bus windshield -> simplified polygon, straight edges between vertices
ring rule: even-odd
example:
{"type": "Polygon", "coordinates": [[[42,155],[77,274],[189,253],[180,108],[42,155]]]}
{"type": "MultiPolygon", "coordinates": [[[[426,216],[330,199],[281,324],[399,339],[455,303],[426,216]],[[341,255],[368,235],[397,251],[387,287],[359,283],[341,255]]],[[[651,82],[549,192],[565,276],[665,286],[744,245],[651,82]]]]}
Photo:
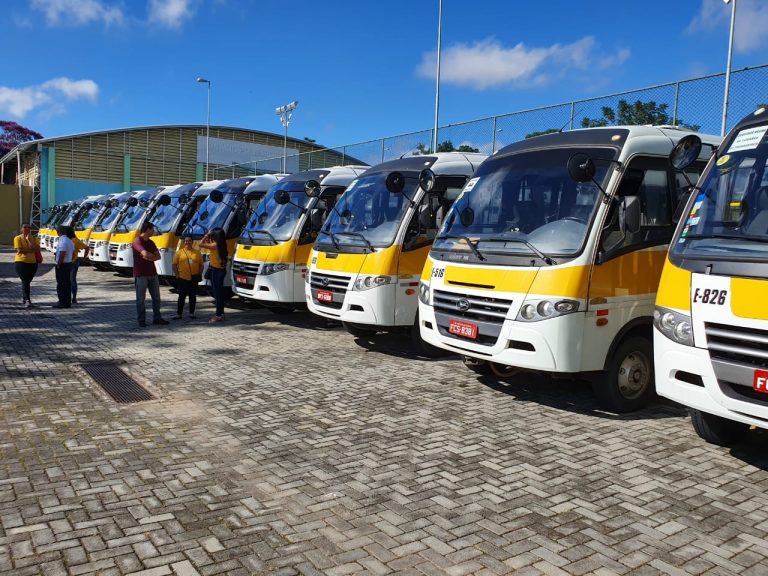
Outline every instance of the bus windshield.
{"type": "Polygon", "coordinates": [[[240,235],[244,243],[257,244],[273,244],[279,241],[287,241],[292,237],[296,224],[303,214],[303,209],[309,206],[309,202],[314,199],[304,193],[304,181],[289,181],[276,184],[259,204],[240,235]],[[291,202],[284,204],[278,204],[275,199],[276,192],[283,190],[289,192],[291,202]]]}
{"type": "Polygon", "coordinates": [[[140,205],[129,207],[114,230],[117,232],[126,232],[137,229],[143,216],[145,215],[146,209],[140,205]]]}
{"type": "Polygon", "coordinates": [[[403,173],[406,185],[401,193],[392,193],[385,187],[387,173],[381,172],[358,179],[346,190],[336,203],[335,210],[331,210],[325,224],[322,228],[317,239],[318,243],[333,243],[338,246],[346,244],[359,246],[361,242],[377,247],[387,247],[393,243],[402,220],[411,200],[415,198],[418,192],[418,173],[403,173]]]}
{"type": "Polygon", "coordinates": [[[567,165],[569,158],[576,152],[585,153],[595,160],[596,170],[594,180],[604,186],[612,164],[607,161],[615,158],[619,151],[611,148],[550,148],[523,152],[488,160],[483,163],[451,209],[434,243],[433,250],[466,252],[468,239],[481,254],[529,255],[536,254],[572,256],[581,251],[589,226],[600,200],[601,192],[593,182],[577,183],[568,174],[567,165]]]}
{"type": "Polygon", "coordinates": [[[94,204],[82,217],[76,227],[77,231],[82,231],[91,228],[104,208],[101,204],[94,204]]]}
{"type": "Polygon", "coordinates": [[[101,231],[106,231],[110,229],[112,225],[120,214],[124,201],[117,206],[111,207],[106,210],[102,219],[94,228],[94,230],[101,231]]]}
{"type": "Polygon", "coordinates": [[[673,242],[672,253],[680,257],[691,258],[759,259],[764,260],[768,254],[768,142],[765,135],[768,131],[768,123],[762,125],[744,128],[730,138],[729,142],[721,146],[718,158],[709,168],[700,185],[694,192],[694,200],[673,242]]]}
{"type": "Polygon", "coordinates": [[[213,228],[224,227],[228,216],[233,209],[229,206],[234,204],[234,196],[230,195],[225,195],[223,201],[219,203],[214,202],[208,197],[200,204],[185,229],[183,235],[197,236],[201,236],[213,228]]]}

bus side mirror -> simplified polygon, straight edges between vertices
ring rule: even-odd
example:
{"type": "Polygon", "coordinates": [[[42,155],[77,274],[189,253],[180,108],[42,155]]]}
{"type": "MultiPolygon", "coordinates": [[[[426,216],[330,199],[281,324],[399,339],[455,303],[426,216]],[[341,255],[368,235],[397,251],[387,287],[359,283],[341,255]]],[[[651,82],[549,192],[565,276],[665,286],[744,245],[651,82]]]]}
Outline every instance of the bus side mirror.
{"type": "Polygon", "coordinates": [[[621,199],[619,218],[619,226],[622,234],[633,234],[639,232],[641,225],[641,207],[639,198],[636,196],[626,196],[621,199]]]}
{"type": "Polygon", "coordinates": [[[570,177],[577,182],[591,182],[594,178],[596,172],[596,168],[593,160],[587,154],[577,153],[570,157],[567,164],[567,169],[570,177]]]}
{"type": "Polygon", "coordinates": [[[691,134],[683,138],[675,145],[670,153],[669,160],[672,167],[675,171],[682,171],[693,163],[698,157],[702,148],[702,141],[698,136],[691,134]]]}
{"type": "Polygon", "coordinates": [[[158,200],[158,204],[161,206],[168,206],[171,204],[171,200],[170,196],[166,195],[162,195],[158,200]]]}
{"type": "Polygon", "coordinates": [[[290,195],[286,190],[281,190],[276,192],[274,197],[275,201],[278,205],[284,205],[290,203],[290,195]]]}
{"type": "Polygon", "coordinates": [[[426,192],[431,191],[435,185],[436,177],[433,171],[427,168],[420,172],[419,179],[419,184],[420,188],[426,192]]]}
{"type": "Polygon", "coordinates": [[[321,187],[320,183],[316,180],[308,180],[305,184],[304,191],[307,196],[312,198],[320,196],[321,191],[321,187]]]}
{"type": "Polygon", "coordinates": [[[134,207],[138,205],[138,200],[134,197],[130,197],[126,202],[126,204],[130,207],[134,207]]]}
{"type": "MultiPolygon", "coordinates": [[[[183,194],[179,196],[178,201],[179,205],[182,206],[186,205],[189,202],[190,198],[185,194],[183,194]]],[[[170,202],[170,197],[168,200],[169,204],[170,202]]]]}
{"type": "Polygon", "coordinates": [[[399,172],[392,172],[387,176],[385,181],[385,185],[387,189],[390,193],[399,193],[403,191],[405,184],[405,179],[403,175],[399,172]]]}
{"type": "Polygon", "coordinates": [[[222,202],[224,197],[223,193],[219,190],[214,190],[210,193],[209,197],[213,203],[220,203],[222,202]]]}

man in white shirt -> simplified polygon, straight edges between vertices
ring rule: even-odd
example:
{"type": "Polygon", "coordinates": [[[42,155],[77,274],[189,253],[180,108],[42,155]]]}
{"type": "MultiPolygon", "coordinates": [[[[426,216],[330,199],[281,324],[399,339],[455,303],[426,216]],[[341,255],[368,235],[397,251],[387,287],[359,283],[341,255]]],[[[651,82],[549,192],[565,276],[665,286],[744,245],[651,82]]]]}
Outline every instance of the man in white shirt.
{"type": "Polygon", "coordinates": [[[58,243],[55,254],[55,261],[58,301],[58,305],[53,308],[71,308],[71,275],[72,261],[75,248],[73,242],[67,235],[67,231],[65,226],[59,226],[57,229],[58,237],[58,243]]]}

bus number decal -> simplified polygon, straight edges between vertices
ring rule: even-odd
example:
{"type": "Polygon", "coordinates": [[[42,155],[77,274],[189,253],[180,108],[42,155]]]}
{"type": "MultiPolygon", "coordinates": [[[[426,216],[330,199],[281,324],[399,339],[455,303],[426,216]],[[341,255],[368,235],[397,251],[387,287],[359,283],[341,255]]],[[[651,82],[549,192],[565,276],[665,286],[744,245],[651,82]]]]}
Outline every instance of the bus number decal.
{"type": "Polygon", "coordinates": [[[442,278],[444,277],[445,269],[443,268],[433,268],[432,271],[432,277],[435,278],[442,278]]]}
{"type": "Polygon", "coordinates": [[[699,303],[715,305],[724,305],[726,301],[728,290],[708,289],[704,289],[696,288],[694,293],[693,302],[695,303],[699,303]]]}

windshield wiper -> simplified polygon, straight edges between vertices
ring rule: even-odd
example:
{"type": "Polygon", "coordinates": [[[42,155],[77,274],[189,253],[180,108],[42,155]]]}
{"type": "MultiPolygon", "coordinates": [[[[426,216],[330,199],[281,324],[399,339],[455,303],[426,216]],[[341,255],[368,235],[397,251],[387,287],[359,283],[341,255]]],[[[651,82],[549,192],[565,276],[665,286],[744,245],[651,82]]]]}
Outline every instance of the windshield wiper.
{"type": "Polygon", "coordinates": [[[503,242],[505,243],[510,241],[515,242],[523,243],[527,247],[544,262],[549,265],[555,265],[557,262],[548,256],[547,256],[528,241],[522,238],[491,238],[487,239],[483,239],[482,241],[487,242],[503,242]]]}
{"type": "Polygon", "coordinates": [[[374,253],[374,249],[371,243],[365,237],[365,236],[358,232],[337,232],[336,234],[350,235],[362,239],[370,250],[374,253]]]}
{"type": "Polygon", "coordinates": [[[487,260],[485,259],[477,248],[475,244],[471,241],[469,237],[464,235],[443,235],[435,237],[435,241],[439,240],[448,239],[460,239],[464,240],[472,252],[479,260],[483,261],[487,260]]]}
{"type": "Polygon", "coordinates": [[[265,230],[259,230],[261,229],[257,230],[248,230],[246,231],[249,237],[249,239],[253,241],[253,237],[252,234],[255,233],[259,233],[268,235],[273,244],[277,246],[278,242],[276,239],[269,231],[265,230]]]}
{"type": "Polygon", "coordinates": [[[681,236],[681,239],[687,240],[716,239],[729,239],[753,241],[764,243],[768,243],[768,237],[744,235],[709,234],[699,234],[693,235],[681,236]]]}

